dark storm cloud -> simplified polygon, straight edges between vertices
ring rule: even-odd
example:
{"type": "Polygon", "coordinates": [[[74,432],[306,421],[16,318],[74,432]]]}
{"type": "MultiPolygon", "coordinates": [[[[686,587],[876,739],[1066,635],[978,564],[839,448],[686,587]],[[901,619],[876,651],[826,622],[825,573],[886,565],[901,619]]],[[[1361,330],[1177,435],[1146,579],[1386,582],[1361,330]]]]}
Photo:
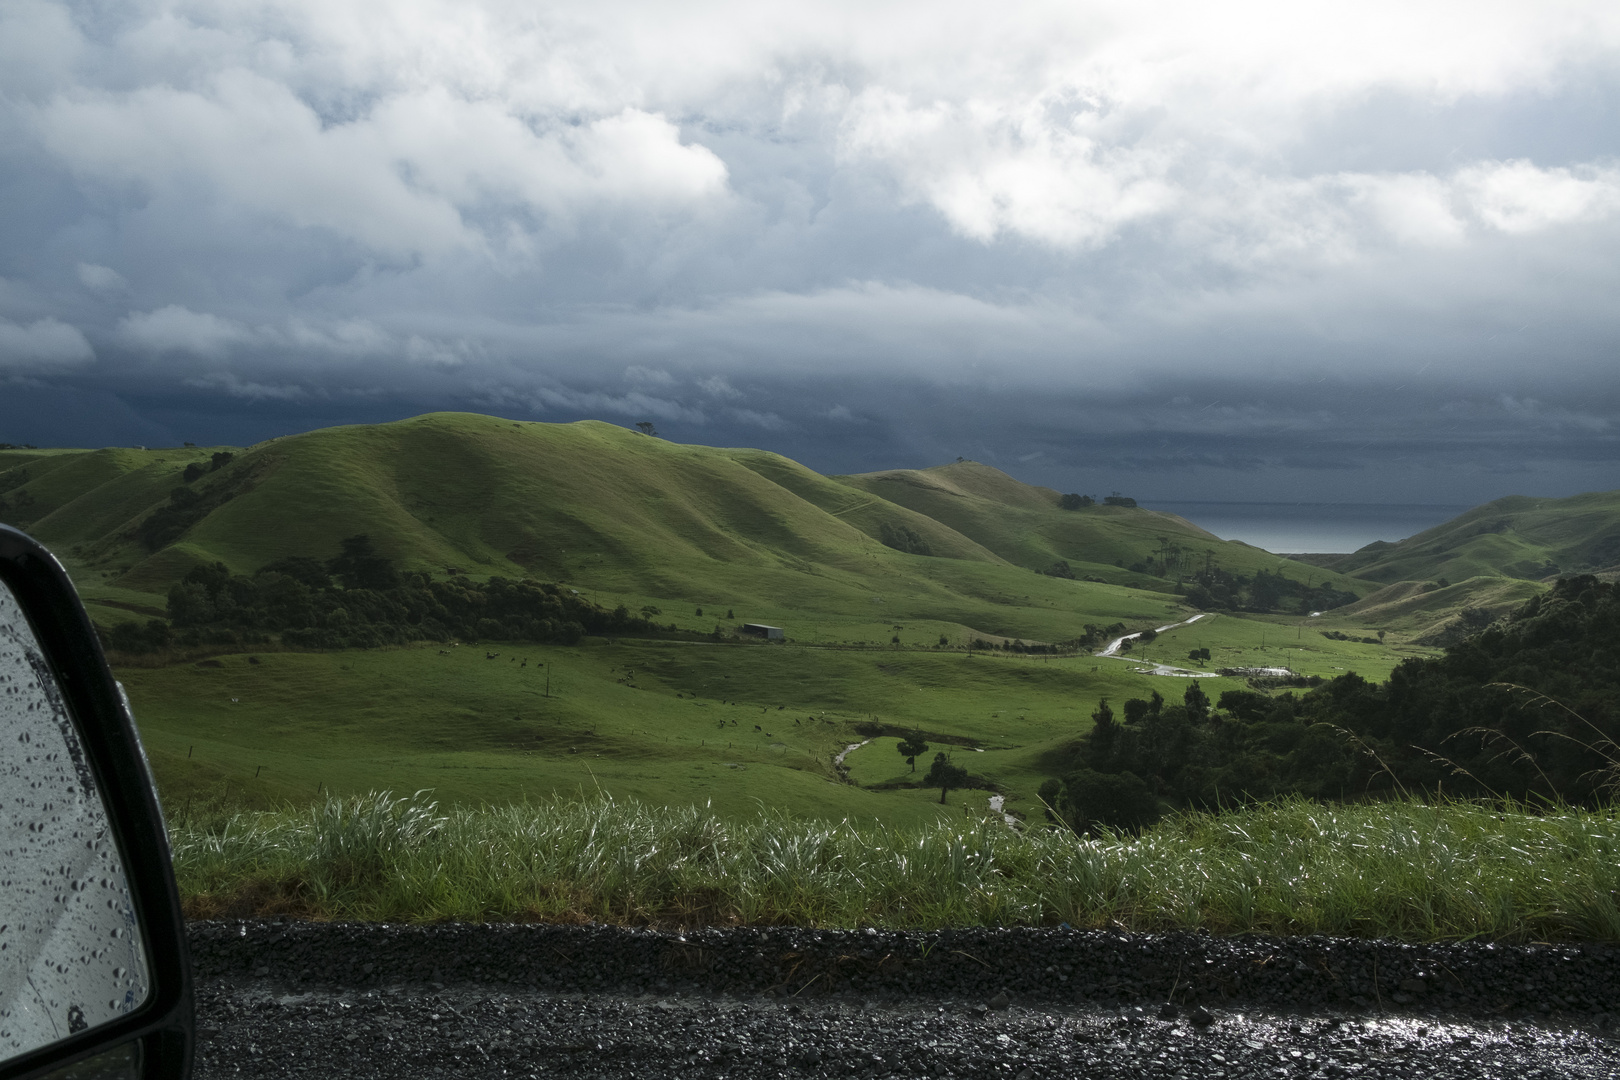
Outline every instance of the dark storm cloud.
{"type": "Polygon", "coordinates": [[[545,419],[650,420],[681,441],[768,446],[831,472],[976,458],[1065,490],[1127,488],[1164,497],[1466,497],[1615,486],[1620,215],[1620,19],[1607,4],[1482,11],[1475,5],[1076,5],[1071,12],[954,6],[433,4],[136,3],[114,18],[96,6],[20,0],[0,14],[0,439],[60,443],[230,441],[455,407],[545,419]]]}

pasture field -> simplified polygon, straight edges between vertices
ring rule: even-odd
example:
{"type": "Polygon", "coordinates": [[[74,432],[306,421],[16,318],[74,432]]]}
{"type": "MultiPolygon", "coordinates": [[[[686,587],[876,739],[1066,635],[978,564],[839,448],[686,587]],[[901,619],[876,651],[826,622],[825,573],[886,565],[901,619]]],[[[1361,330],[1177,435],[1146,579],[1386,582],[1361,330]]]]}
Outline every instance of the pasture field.
{"type": "MultiPolygon", "coordinates": [[[[130,694],[167,806],[304,804],[325,793],[431,789],[443,804],[468,806],[601,793],[656,805],[706,805],[732,818],[771,808],[806,817],[929,821],[964,804],[986,806],[990,790],[952,791],[941,809],[938,791],[910,787],[940,750],[1002,791],[1008,811],[1041,817],[1035,796],[1051,753],[1089,730],[1096,703],[1159,694],[1179,701],[1189,679],[1151,674],[1130,658],[1026,655],[923,647],[846,648],[810,643],[758,644],[593,639],[574,647],[489,643],[330,652],[233,653],[117,672],[130,694]],[[895,736],[870,737],[870,725],[922,732],[931,745],[915,775],[895,749],[895,736]],[[833,769],[833,756],[863,741],[846,759],[849,783],[833,769]]],[[[1275,619],[1223,616],[1166,632],[1145,652],[1171,661],[1195,647],[1211,647],[1216,662],[1261,666],[1287,661],[1303,672],[1353,669],[1380,680],[1400,658],[1423,650],[1334,641],[1275,619]]],[[[1246,681],[1212,676],[1200,682],[1211,698],[1246,681]]],[[[830,619],[826,634],[860,628],[830,619]]]]}

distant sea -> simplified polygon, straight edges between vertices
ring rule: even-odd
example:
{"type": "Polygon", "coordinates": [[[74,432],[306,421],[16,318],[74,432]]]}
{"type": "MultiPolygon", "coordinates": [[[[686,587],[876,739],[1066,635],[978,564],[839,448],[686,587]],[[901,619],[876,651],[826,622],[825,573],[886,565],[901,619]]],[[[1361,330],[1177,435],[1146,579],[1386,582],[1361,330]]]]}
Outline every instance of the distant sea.
{"type": "Polygon", "coordinates": [[[1161,501],[1141,500],[1140,505],[1153,510],[1173,513],[1226,540],[1239,540],[1275,553],[1349,553],[1375,541],[1397,541],[1440,524],[1470,509],[1472,505],[1319,503],[1251,503],[1204,501],[1161,501]]]}

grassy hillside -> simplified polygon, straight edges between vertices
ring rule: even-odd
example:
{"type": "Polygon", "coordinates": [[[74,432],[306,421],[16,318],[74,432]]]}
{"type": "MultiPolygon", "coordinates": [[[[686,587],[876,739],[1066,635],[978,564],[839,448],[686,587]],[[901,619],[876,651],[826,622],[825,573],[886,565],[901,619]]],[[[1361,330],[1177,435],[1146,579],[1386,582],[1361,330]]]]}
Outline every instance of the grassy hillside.
{"type": "MultiPolygon", "coordinates": [[[[1169,581],[1130,567],[1167,543],[1245,574],[1263,569],[1365,592],[1376,587],[1213,537],[1176,517],[1128,508],[1057,509],[1057,494],[972,463],[867,477],[829,478],[766,451],[678,445],[604,423],[538,424],[464,414],[434,414],[390,424],[326,429],[246,447],[0,453],[0,518],[26,527],[62,555],[95,619],[104,625],[163,617],[167,588],[199,564],[221,563],[241,575],[288,556],[333,557],[342,538],[364,532],[399,567],[443,578],[537,577],[701,634],[749,620],[787,627],[788,646],[592,639],[578,648],[507,643],[302,653],[271,647],[159,656],[121,667],[167,800],[309,800],[318,791],[433,788],[450,804],[602,791],[661,804],[709,802],[730,816],[750,813],[762,803],[812,815],[932,821],[938,793],[919,790],[887,737],[848,755],[849,784],[831,768],[832,755],[867,738],[860,725],[920,730],[1028,814],[1048,756],[1088,728],[1098,698],[1182,696],[1188,680],[1154,672],[1153,663],[1186,664],[1189,649],[1211,648],[1209,667],[1282,666],[1327,677],[1352,668],[1375,680],[1415,649],[1401,632],[1370,646],[1366,619],[1224,616],[1169,632],[1125,658],[967,655],[969,642],[1069,642],[1091,626],[1160,627],[1191,614],[1169,581]],[[881,542],[899,529],[931,554],[905,553],[881,542]],[[1076,580],[1033,572],[1068,560],[1076,580]],[[1327,640],[1317,629],[1347,629],[1354,640],[1327,640]]],[[[961,795],[982,806],[992,789],[961,795]]],[[[1242,682],[1213,679],[1210,694],[1242,682]]]]}
{"type": "Polygon", "coordinates": [[[993,468],[976,462],[961,462],[923,470],[896,470],[842,477],[843,482],[897,506],[908,508],[946,525],[1010,563],[1042,570],[1061,560],[1069,563],[1077,573],[1123,583],[1141,580],[1129,570],[1169,546],[1181,549],[1187,565],[1201,565],[1206,557],[1226,570],[1249,575],[1263,569],[1301,581],[1310,580],[1360,595],[1370,590],[1370,584],[1342,574],[1286,559],[1242,543],[1224,541],[1177,516],[1140,508],[1096,505],[1073,511],[1060,509],[1058,491],[1024,484],[993,468]]]}
{"type": "Polygon", "coordinates": [[[1495,576],[1483,575],[1443,586],[1433,582],[1403,581],[1385,587],[1334,613],[1338,618],[1359,620],[1369,625],[1426,639],[1448,639],[1479,628],[1481,620],[1488,621],[1509,613],[1546,588],[1542,583],[1495,576]]]}
{"type": "Polygon", "coordinates": [[[1563,573],[1606,571],[1620,566],[1620,490],[1555,499],[1509,496],[1480,506],[1441,525],[1397,543],[1375,543],[1336,562],[1333,569],[1377,582],[1463,580],[1480,576],[1539,581],[1563,573]]]}
{"type": "Polygon", "coordinates": [[[193,565],[217,561],[242,574],[289,555],[330,558],[342,537],[366,532],[382,553],[407,570],[552,579],[635,608],[652,604],[693,629],[712,629],[716,614],[787,623],[816,641],[884,642],[900,633],[961,642],[974,636],[1056,642],[1080,636],[1085,624],[1158,620],[1177,609],[1167,581],[1120,568],[1173,538],[1241,571],[1267,565],[1302,578],[1325,572],[1214,538],[1171,516],[1111,507],[1072,513],[1055,509],[1055,494],[971,463],[913,474],[828,479],[776,454],[675,444],[603,423],[539,424],[463,414],[434,414],[392,424],[326,429],[237,450],[229,463],[188,483],[182,479],[187,464],[209,462],[216,449],[108,450],[30,457],[16,466],[30,475],[9,494],[28,509],[8,515],[62,553],[103,622],[146,615],[193,565]],[[879,542],[886,529],[905,529],[925,544],[933,557],[902,553],[879,542]],[[1032,573],[1064,558],[1098,581],[1070,581],[1032,573]],[[154,527],[167,513],[177,526],[153,542],[154,527]],[[178,510],[169,493],[177,488],[196,506],[178,510]],[[904,491],[927,491],[907,507],[904,491]]]}

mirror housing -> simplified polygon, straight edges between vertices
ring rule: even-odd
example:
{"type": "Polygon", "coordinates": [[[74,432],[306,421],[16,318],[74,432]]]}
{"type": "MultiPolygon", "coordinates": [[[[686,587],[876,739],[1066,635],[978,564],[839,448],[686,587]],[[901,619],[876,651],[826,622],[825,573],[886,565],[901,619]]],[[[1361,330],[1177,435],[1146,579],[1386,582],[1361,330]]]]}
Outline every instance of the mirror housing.
{"type": "Polygon", "coordinates": [[[147,954],[149,991],[144,1002],[129,1013],[0,1062],[0,1080],[44,1079],[65,1070],[73,1074],[133,1076],[155,1080],[181,1080],[190,1074],[194,1046],[193,991],[182,916],[172,868],[168,838],[144,751],[125,699],[108,666],[98,638],[64,568],[43,546],[14,528],[0,525],[0,579],[15,598],[58,686],[101,797],[114,840],[122,856],[131,902],[147,954]]]}

